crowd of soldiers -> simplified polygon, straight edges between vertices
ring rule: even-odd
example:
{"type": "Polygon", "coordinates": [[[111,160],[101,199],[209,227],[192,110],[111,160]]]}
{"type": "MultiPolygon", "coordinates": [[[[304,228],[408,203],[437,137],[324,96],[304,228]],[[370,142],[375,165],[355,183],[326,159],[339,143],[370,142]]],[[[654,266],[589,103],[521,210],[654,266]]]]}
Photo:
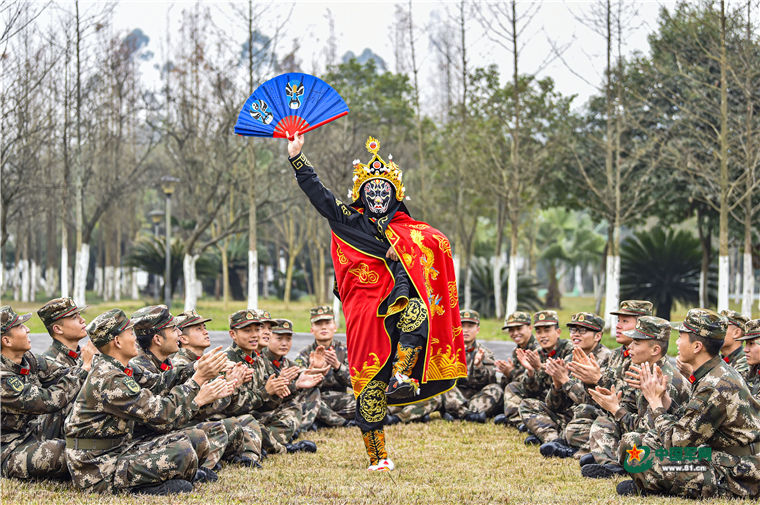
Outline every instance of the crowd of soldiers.
{"type": "MultiPolygon", "coordinates": [[[[211,350],[206,318],[192,310],[174,317],[164,305],[144,307],[129,317],[117,308],[99,315],[88,326],[71,298],[58,298],[36,311],[54,342],[43,355],[32,354],[26,323],[32,314],[17,315],[10,306],[0,307],[2,412],[2,477],[70,479],[77,488],[89,491],[164,494],[192,491],[194,484],[217,480],[222,463],[258,468],[268,454],[317,451],[314,442],[297,438],[310,430],[356,424],[346,346],[334,338],[337,327],[331,307],[316,307],[309,312],[313,342],[291,362],[293,323],[260,310],[241,310],[229,316],[230,347],[211,350]]],[[[427,422],[435,411],[446,421],[488,422],[526,433],[525,444],[536,444],[544,457],[576,458],[584,478],[631,477],[617,484],[618,494],[665,494],[696,498],[713,496],[760,497],[760,320],[751,320],[733,311],[689,310],[680,326],[652,315],[651,302],[631,300],[621,302],[614,331],[618,347],[612,350],[601,344],[604,319],[588,312],[573,314],[567,326],[570,339],[561,338],[562,326],[556,311],[516,312],[507,317],[503,328],[517,345],[509,359],[499,360],[478,339],[480,314],[468,309],[460,311],[468,373],[453,389],[424,402],[389,409],[384,423],[427,422]],[[672,328],[678,331],[678,359],[667,357],[672,328]],[[678,468],[674,447],[682,457],[689,452],[691,466],[678,468]],[[649,457],[649,464],[637,467],[643,452],[649,457]]]]}

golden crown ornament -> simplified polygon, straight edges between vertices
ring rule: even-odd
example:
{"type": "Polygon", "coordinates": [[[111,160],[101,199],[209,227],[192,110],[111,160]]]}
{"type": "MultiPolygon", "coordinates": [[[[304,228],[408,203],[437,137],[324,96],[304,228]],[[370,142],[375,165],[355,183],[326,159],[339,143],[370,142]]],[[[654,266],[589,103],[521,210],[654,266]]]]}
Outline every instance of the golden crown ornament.
{"type": "Polygon", "coordinates": [[[363,184],[372,179],[383,179],[391,183],[395,188],[395,198],[399,201],[403,201],[405,194],[405,188],[402,182],[402,171],[392,160],[392,155],[388,155],[388,164],[377,154],[380,147],[380,142],[376,139],[370,136],[366,142],[365,146],[367,151],[373,155],[368,164],[362,164],[358,159],[353,162],[354,171],[353,174],[353,187],[350,196],[354,202],[360,198],[360,190],[363,184]]]}

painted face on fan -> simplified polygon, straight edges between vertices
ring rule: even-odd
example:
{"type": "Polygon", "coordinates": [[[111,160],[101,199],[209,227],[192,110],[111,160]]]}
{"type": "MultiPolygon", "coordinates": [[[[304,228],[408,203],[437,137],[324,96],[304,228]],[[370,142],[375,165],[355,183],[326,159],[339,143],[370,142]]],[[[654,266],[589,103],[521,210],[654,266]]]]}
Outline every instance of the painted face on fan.
{"type": "Polygon", "coordinates": [[[262,100],[255,100],[251,103],[250,110],[250,114],[252,118],[264,124],[270,124],[273,119],[273,114],[268,111],[268,105],[262,100]]]}
{"type": "Polygon", "coordinates": [[[294,80],[287,83],[285,90],[286,94],[289,98],[289,107],[292,109],[298,109],[301,105],[301,97],[304,93],[304,87],[302,83],[294,80]]]}
{"type": "Polygon", "coordinates": [[[371,179],[365,183],[362,190],[366,208],[373,214],[385,214],[389,208],[392,196],[392,186],[388,181],[380,179],[371,179]]]}

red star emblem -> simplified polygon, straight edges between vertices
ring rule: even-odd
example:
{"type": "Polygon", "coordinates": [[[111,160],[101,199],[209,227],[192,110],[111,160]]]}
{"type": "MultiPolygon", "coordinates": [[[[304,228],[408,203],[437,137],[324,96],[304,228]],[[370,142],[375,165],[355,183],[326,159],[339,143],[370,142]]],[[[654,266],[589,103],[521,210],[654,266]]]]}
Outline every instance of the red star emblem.
{"type": "Polygon", "coordinates": [[[636,461],[641,462],[641,455],[644,451],[636,447],[635,442],[632,449],[626,451],[629,455],[629,463],[633,461],[634,460],[638,460],[636,461]]]}

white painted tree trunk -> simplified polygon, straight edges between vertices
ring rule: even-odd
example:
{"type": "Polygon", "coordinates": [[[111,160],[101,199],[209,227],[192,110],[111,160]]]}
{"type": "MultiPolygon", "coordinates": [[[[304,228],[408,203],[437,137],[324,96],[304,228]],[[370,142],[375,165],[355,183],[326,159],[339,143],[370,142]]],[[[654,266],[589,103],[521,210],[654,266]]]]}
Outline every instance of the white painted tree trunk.
{"type": "Polygon", "coordinates": [[[502,310],[503,306],[501,290],[501,273],[503,262],[501,256],[493,256],[491,260],[493,268],[493,278],[492,276],[494,293],[495,315],[497,319],[501,319],[503,315],[502,310]]]}
{"type": "Polygon", "coordinates": [[[518,270],[517,268],[518,258],[516,254],[509,256],[508,271],[508,283],[507,290],[506,311],[506,315],[511,314],[517,310],[518,277],[518,270]]]}
{"type": "Polygon", "coordinates": [[[453,259],[455,274],[455,278],[458,290],[461,289],[462,284],[460,280],[461,276],[460,272],[461,264],[461,259],[458,254],[454,254],[453,259]]]}
{"type": "Polygon", "coordinates": [[[574,277],[575,289],[576,293],[580,296],[584,296],[584,291],[582,275],[582,268],[579,264],[574,267],[574,277]]]}
{"type": "Polygon", "coordinates": [[[35,261],[31,261],[30,268],[30,301],[34,301],[36,298],[37,289],[39,285],[40,279],[40,269],[35,261]]]}
{"type": "Polygon", "coordinates": [[[185,254],[183,260],[183,274],[185,289],[185,300],[184,311],[194,310],[196,308],[198,291],[196,285],[197,281],[196,270],[195,266],[199,255],[193,255],[185,254]]]}
{"type": "Polygon", "coordinates": [[[87,272],[89,263],[90,247],[88,243],[82,243],[81,248],[76,254],[75,263],[74,286],[74,300],[78,307],[79,306],[86,305],[86,290],[87,272]]]}
{"type": "Polygon", "coordinates": [[[464,307],[460,307],[460,309],[467,308],[467,309],[471,308],[472,297],[471,294],[471,282],[472,272],[469,263],[466,268],[465,274],[464,289],[464,307]]]}
{"type": "Polygon", "coordinates": [[[97,279],[98,270],[100,270],[101,280],[100,289],[101,287],[101,294],[105,300],[110,300],[113,298],[114,270],[113,266],[108,265],[101,269],[96,269],[96,277],[97,279]]]}
{"type": "Polygon", "coordinates": [[[248,309],[258,309],[258,256],[256,250],[248,250],[248,275],[247,298],[248,309]]]}
{"type": "Polygon", "coordinates": [[[333,294],[333,309],[335,321],[338,328],[340,328],[341,318],[341,303],[339,299],[335,296],[333,294]]]}
{"type": "Polygon", "coordinates": [[[139,297],[138,278],[137,271],[134,267],[130,267],[130,298],[133,300],[137,300],[139,297]]]}
{"type": "Polygon", "coordinates": [[[20,301],[21,279],[21,269],[19,264],[15,264],[12,278],[13,286],[13,297],[14,301],[20,301]]]}
{"type": "Polygon", "coordinates": [[[610,312],[617,309],[619,304],[620,263],[620,256],[607,256],[606,273],[606,286],[605,309],[605,322],[607,327],[611,329],[615,327],[617,318],[616,316],[610,314],[610,312]]]}
{"type": "Polygon", "coordinates": [[[45,293],[47,298],[52,298],[55,292],[56,284],[56,272],[54,267],[48,266],[45,273],[45,293]]]}
{"type": "Polygon", "coordinates": [[[64,245],[61,249],[60,281],[61,297],[69,297],[70,293],[69,282],[69,277],[68,272],[69,272],[67,247],[64,245]]]}
{"type": "Polygon", "coordinates": [[[729,267],[729,255],[723,255],[718,258],[719,265],[718,292],[718,301],[717,310],[720,311],[729,309],[729,282],[730,278],[729,267]]]}
{"type": "Polygon", "coordinates": [[[115,268],[114,283],[114,297],[115,301],[120,301],[122,293],[122,286],[123,284],[122,279],[124,275],[124,268],[120,267],[115,268]]]}
{"type": "Polygon", "coordinates": [[[738,302],[741,298],[742,290],[742,276],[737,262],[735,266],[734,283],[734,302],[738,302]]]}
{"type": "Polygon", "coordinates": [[[745,253],[743,256],[743,281],[742,308],[741,312],[746,316],[751,318],[753,298],[754,296],[754,274],[752,266],[752,254],[745,253]]]}
{"type": "Polygon", "coordinates": [[[28,260],[23,259],[19,262],[20,278],[20,291],[21,301],[25,302],[29,301],[30,278],[29,271],[29,264],[28,260]]]}

